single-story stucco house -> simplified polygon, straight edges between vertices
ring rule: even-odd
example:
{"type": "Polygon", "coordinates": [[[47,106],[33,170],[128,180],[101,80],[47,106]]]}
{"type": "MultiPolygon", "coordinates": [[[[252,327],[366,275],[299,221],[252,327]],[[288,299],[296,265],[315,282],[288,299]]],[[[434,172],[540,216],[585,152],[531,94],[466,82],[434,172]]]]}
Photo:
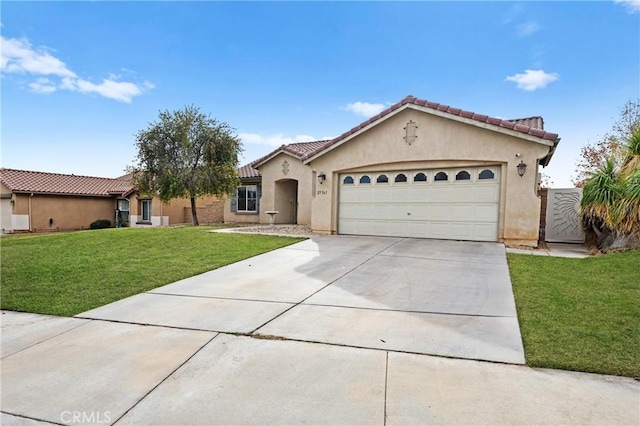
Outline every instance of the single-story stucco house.
{"type": "MultiPolygon", "coordinates": [[[[0,168],[0,216],[2,233],[23,232],[39,232],[88,229],[92,222],[99,219],[107,219],[114,223],[117,209],[121,220],[125,226],[138,227],[164,226],[191,222],[191,208],[189,199],[176,199],[164,204],[158,197],[151,197],[140,195],[132,184],[130,175],[113,178],[93,177],[0,168]]],[[[222,210],[224,202],[212,197],[197,198],[198,219],[202,223],[217,223],[223,220],[222,210]]]]}
{"type": "Polygon", "coordinates": [[[545,131],[542,117],[506,120],[487,116],[408,96],[401,101],[332,140],[284,145],[265,156],[239,169],[242,184],[236,196],[227,200],[224,211],[225,222],[246,223],[269,223],[269,212],[277,211],[275,223],[309,224],[316,233],[392,236],[481,241],[497,241],[512,245],[536,246],[538,241],[540,209],[538,166],[548,164],[560,139],[557,134],[545,131]]]}

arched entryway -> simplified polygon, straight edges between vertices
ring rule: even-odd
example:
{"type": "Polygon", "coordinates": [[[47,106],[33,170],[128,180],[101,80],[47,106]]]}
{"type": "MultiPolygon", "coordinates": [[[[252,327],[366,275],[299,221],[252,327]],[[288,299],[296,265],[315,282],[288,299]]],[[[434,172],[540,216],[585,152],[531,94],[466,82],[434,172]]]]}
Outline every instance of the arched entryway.
{"type": "Polygon", "coordinates": [[[282,179],[275,182],[275,210],[279,212],[275,218],[275,223],[284,224],[297,224],[298,198],[298,181],[293,179],[282,179]]]}

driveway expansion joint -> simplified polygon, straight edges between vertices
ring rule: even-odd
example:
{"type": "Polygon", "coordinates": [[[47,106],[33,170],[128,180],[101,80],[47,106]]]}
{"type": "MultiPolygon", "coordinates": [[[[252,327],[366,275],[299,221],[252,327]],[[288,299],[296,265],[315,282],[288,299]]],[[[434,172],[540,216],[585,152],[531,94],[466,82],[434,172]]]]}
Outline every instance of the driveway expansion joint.
{"type": "Polygon", "coordinates": [[[493,318],[515,318],[517,315],[508,316],[510,315],[492,315],[482,314],[460,313],[451,312],[429,311],[409,310],[405,309],[383,308],[377,308],[358,306],[311,303],[303,303],[300,305],[307,306],[330,307],[335,308],[350,309],[374,311],[393,312],[411,313],[420,314],[440,315],[464,317],[493,318]]]}
{"type": "Polygon", "coordinates": [[[55,425],[66,426],[62,423],[59,423],[34,417],[24,416],[26,415],[17,414],[9,412],[2,410],[0,413],[6,414],[12,416],[28,420],[44,423],[55,425]]]}
{"type": "Polygon", "coordinates": [[[206,342],[189,356],[181,363],[147,392],[141,397],[119,417],[112,423],[112,426],[116,424],[132,410],[138,405],[154,391],[186,364],[204,348],[221,334],[218,333],[206,342]]]}
{"type": "Polygon", "coordinates": [[[317,290],[312,293],[300,301],[277,315],[259,326],[250,333],[251,334],[255,333],[256,331],[277,319],[296,307],[301,305],[307,300],[339,280],[350,273],[359,268],[384,251],[401,241],[401,239],[393,242],[376,253],[368,257],[362,262],[345,272],[317,290]]]}

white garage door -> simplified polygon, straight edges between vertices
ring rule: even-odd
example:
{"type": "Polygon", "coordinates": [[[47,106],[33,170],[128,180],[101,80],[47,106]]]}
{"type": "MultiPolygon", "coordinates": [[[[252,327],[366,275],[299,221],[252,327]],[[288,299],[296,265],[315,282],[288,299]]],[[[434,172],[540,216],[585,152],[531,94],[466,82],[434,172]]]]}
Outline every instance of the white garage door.
{"type": "Polygon", "coordinates": [[[340,174],[338,234],[394,236],[481,241],[496,241],[498,236],[498,226],[500,191],[499,166],[466,168],[359,173],[340,174]]]}

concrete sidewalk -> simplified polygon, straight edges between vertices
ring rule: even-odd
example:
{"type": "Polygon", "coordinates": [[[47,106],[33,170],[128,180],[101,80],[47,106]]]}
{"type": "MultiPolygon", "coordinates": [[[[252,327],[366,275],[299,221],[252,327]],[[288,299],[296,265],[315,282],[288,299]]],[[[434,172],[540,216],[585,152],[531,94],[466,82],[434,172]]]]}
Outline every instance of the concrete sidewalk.
{"type": "Polygon", "coordinates": [[[632,379],[552,370],[531,369],[527,367],[322,344],[258,338],[193,330],[2,312],[2,343],[12,342],[9,350],[2,355],[2,424],[138,424],[161,425],[204,424],[579,424],[639,424],[640,385],[632,379]]]}
{"type": "Polygon", "coordinates": [[[506,248],[507,253],[523,254],[527,255],[555,257],[576,258],[585,258],[590,257],[589,251],[583,244],[571,243],[546,243],[547,249],[534,249],[526,250],[528,249],[506,248]]]}

